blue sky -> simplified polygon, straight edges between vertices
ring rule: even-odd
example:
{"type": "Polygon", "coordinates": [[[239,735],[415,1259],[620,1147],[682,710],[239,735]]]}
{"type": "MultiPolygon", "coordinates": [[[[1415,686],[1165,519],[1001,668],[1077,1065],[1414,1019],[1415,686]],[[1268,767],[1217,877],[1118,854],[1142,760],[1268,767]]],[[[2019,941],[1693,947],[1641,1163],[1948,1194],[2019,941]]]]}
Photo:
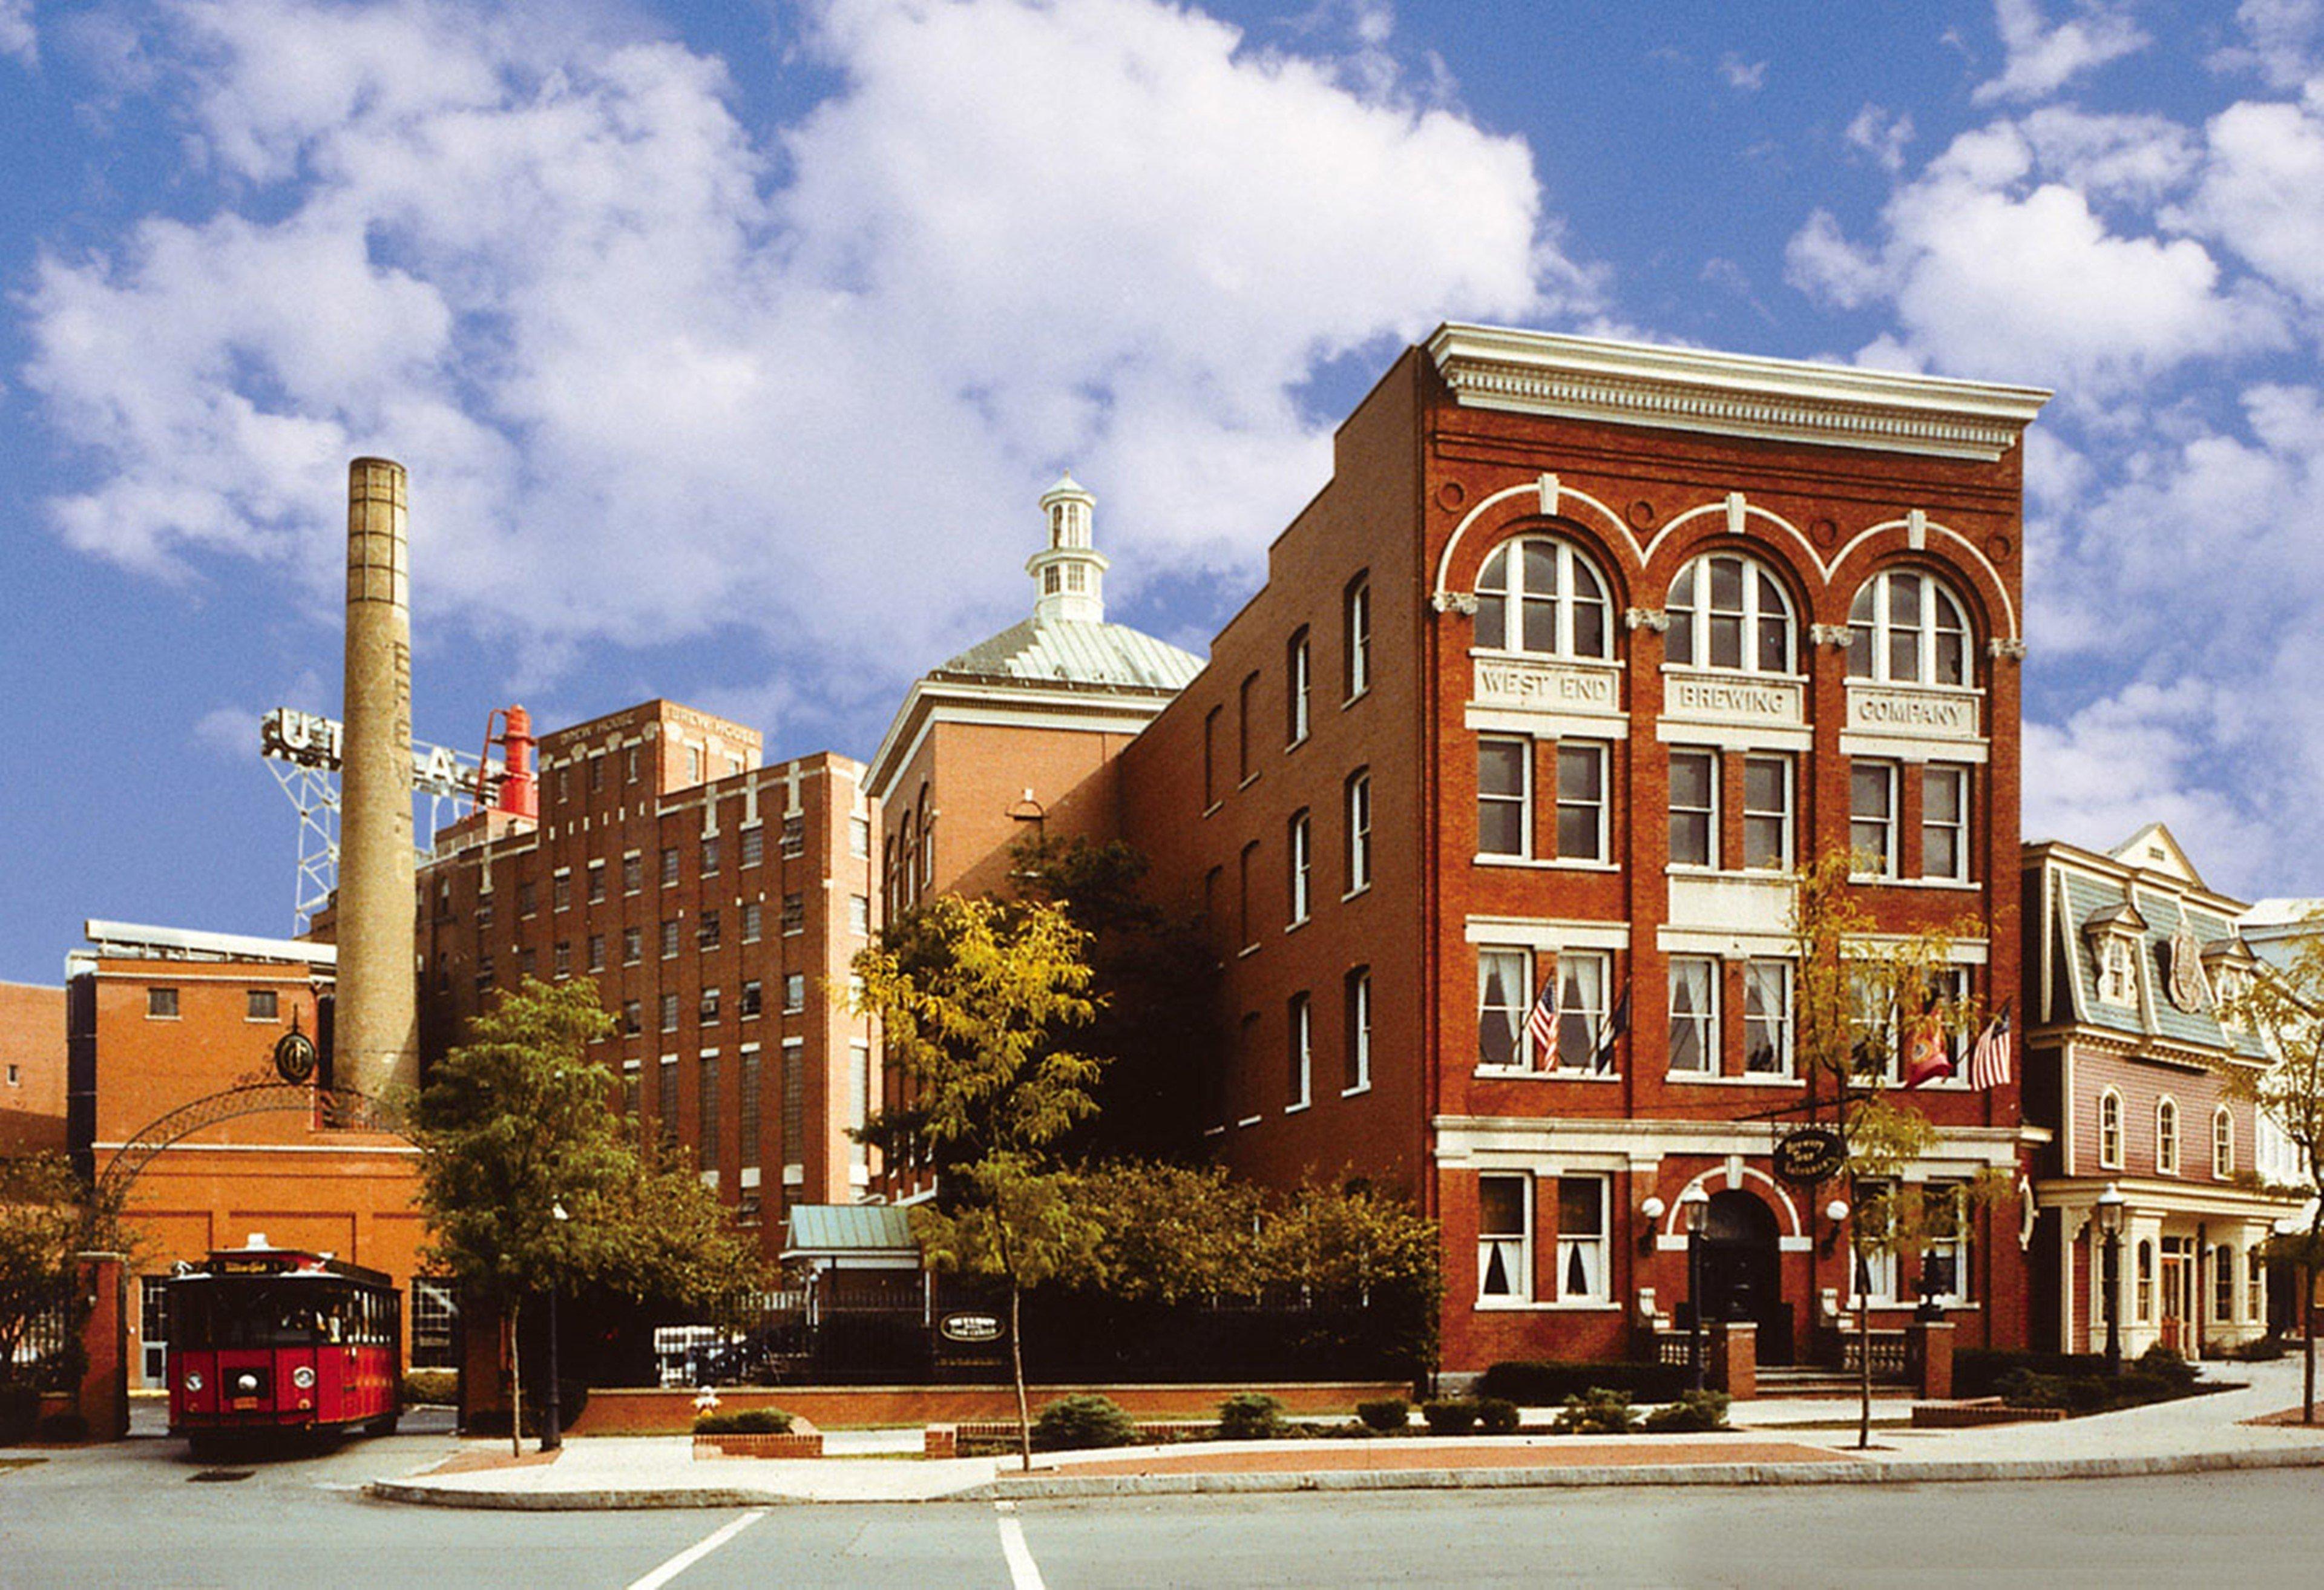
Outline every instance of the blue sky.
{"type": "Polygon", "coordinates": [[[0,0],[0,713],[15,758],[1,788],[0,978],[54,982],[88,916],[281,934],[294,902],[295,818],[255,755],[257,717],[274,704],[337,711],[344,463],[378,450],[412,469],[419,735],[472,748],[492,707],[520,700],[551,726],[662,693],[761,726],[775,756],[828,747],[866,756],[909,677],[1024,613],[1038,493],[1065,466],[1096,492],[1114,615],[1197,649],[1255,584],[1266,542],[1326,476],[1329,431],[1402,344],[1455,317],[1937,370],[2057,388],[2029,448],[2026,832],[2105,845],[2161,818],[2219,886],[2252,894],[2323,892],[2324,392],[2324,0],[2197,6],[2117,0],[1851,5],[934,0],[685,5],[0,0]]]}

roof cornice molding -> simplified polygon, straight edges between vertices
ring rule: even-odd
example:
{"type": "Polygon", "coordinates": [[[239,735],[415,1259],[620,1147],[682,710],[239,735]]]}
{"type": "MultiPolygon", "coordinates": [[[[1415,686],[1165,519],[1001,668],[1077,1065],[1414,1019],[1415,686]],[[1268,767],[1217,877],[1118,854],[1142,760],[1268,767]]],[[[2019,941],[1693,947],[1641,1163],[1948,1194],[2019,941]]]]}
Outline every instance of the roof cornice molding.
{"type": "Polygon", "coordinates": [[[1992,461],[2011,450],[2052,393],[2043,389],[1451,322],[1432,333],[1425,348],[1461,403],[1471,407],[1790,442],[1992,461]]]}

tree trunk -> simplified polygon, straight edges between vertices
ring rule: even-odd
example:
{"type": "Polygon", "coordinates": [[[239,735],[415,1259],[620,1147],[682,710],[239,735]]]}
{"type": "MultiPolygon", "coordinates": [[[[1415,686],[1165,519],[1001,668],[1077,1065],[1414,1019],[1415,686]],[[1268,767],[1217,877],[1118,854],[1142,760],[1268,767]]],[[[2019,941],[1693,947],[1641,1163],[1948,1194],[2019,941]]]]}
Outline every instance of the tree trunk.
{"type": "Polygon", "coordinates": [[[1022,1289],[1012,1277],[1010,1284],[1010,1329],[1014,1383],[1020,1430],[1020,1462],[1023,1472],[1030,1472],[1030,1426],[1028,1394],[1021,1347],[1019,1301],[1022,1289]]]}
{"type": "Polygon", "coordinates": [[[511,1373],[512,1405],[511,1410],[512,1424],[511,1434],[512,1456],[521,1456],[521,1343],[518,1328],[521,1299],[512,1296],[510,1300],[505,1324],[511,1373]]]}
{"type": "Polygon", "coordinates": [[[2303,1288],[2302,1319],[2304,1360],[2302,1424],[2313,1425],[2316,1421],[2317,1382],[2317,1361],[2315,1319],[2315,1270],[2312,1260],[2301,1266],[2303,1288]]]}
{"type": "MultiPolygon", "coordinates": [[[[1858,1317],[1860,1407],[1858,1447],[1864,1450],[1870,1447],[1869,1433],[1872,1395],[1871,1387],[1869,1302],[1868,1294],[1858,1297],[1858,1317]]],[[[1850,1274],[1850,1286],[1855,1286],[1855,1276],[1850,1274]]],[[[1857,1262],[1851,1250],[1851,1267],[1857,1262]]]]}

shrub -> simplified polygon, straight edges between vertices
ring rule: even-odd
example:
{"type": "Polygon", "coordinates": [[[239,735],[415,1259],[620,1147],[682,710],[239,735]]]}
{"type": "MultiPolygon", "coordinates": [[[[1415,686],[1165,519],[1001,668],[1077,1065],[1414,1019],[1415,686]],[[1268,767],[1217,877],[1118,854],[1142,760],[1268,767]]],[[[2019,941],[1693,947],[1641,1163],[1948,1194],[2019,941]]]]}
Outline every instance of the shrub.
{"type": "Polygon", "coordinates": [[[1360,1402],[1356,1410],[1359,1420],[1366,1428],[1383,1434],[1399,1433],[1408,1428],[1411,1403],[1403,1398],[1391,1398],[1360,1402]]]}
{"type": "Polygon", "coordinates": [[[1726,1428],[1729,1397],[1725,1393],[1713,1391],[1696,1391],[1689,1389],[1675,1400],[1646,1414],[1643,1428],[1651,1432],[1690,1432],[1726,1428]]]}
{"type": "Polygon", "coordinates": [[[2272,1333],[2242,1343],[2226,1350],[2224,1357],[2241,1362],[2262,1362],[2277,1360],[2284,1356],[2288,1350],[2285,1340],[2272,1333]]]}
{"type": "Polygon", "coordinates": [[[1974,1398],[2002,1394],[2003,1384],[2014,1372],[2023,1371],[2043,1376],[2068,1378],[2104,1374],[2107,1367],[2103,1354],[2069,1354],[2003,1349],[1963,1348],[1955,1355],[1953,1386],[1956,1397],[1974,1398]]]}
{"type": "Polygon", "coordinates": [[[1656,1363],[1555,1363],[1534,1361],[1507,1361],[1490,1365],[1471,1388],[1473,1396],[1508,1399],[1525,1407],[1545,1408],[1560,1406],[1566,1399],[1597,1387],[1626,1391],[1635,1401],[1670,1402],[1691,1386],[1691,1372],[1684,1364],[1668,1365],[1656,1363]]]}
{"type": "Polygon", "coordinates": [[[1594,1386],[1585,1392],[1568,1397],[1554,1426],[1559,1434],[1628,1434],[1635,1428],[1637,1415],[1631,1407],[1628,1392],[1617,1389],[1594,1386]]]}
{"type": "Polygon", "coordinates": [[[1506,1399],[1487,1397],[1476,1400],[1479,1428],[1485,1434],[1514,1434],[1519,1428],[1520,1416],[1518,1404],[1506,1399]]]}
{"type": "Polygon", "coordinates": [[[1428,1400],[1421,1405],[1421,1413],[1429,1430],[1435,1435],[1466,1435],[1473,1428],[1479,1416],[1479,1405],[1473,1400],[1462,1399],[1428,1400]]]}
{"type": "Polygon", "coordinates": [[[1282,1404],[1275,1398],[1261,1393],[1245,1392],[1228,1398],[1220,1406],[1217,1434],[1222,1440],[1274,1439],[1283,1434],[1282,1404]]]}
{"type": "Polygon", "coordinates": [[[793,1416],[778,1409],[761,1408],[723,1411],[706,1411],[696,1416],[693,1427],[694,1433],[700,1435],[730,1435],[788,1434],[792,1430],[793,1416]]]}
{"type": "Polygon", "coordinates": [[[1032,1446],[1043,1451],[1098,1448],[1128,1445],[1138,1439],[1135,1425],[1130,1415],[1111,1399],[1095,1393],[1066,1397],[1044,1407],[1033,1421],[1032,1446]]]}
{"type": "Polygon", "coordinates": [[[2200,1375],[2200,1368],[2172,1349],[2158,1344],[2151,1347],[2137,1359],[2135,1368],[2137,1373],[2152,1378],[2181,1391],[2191,1386],[2200,1375]]]}
{"type": "Polygon", "coordinates": [[[401,1401],[407,1406],[428,1405],[447,1405],[454,1402],[457,1395],[458,1376],[456,1371],[443,1369],[413,1369],[402,1374],[400,1385],[401,1401]]]}
{"type": "Polygon", "coordinates": [[[32,1436],[38,1424],[40,1401],[38,1389],[31,1384],[0,1385],[0,1445],[15,1445],[32,1436]]]}

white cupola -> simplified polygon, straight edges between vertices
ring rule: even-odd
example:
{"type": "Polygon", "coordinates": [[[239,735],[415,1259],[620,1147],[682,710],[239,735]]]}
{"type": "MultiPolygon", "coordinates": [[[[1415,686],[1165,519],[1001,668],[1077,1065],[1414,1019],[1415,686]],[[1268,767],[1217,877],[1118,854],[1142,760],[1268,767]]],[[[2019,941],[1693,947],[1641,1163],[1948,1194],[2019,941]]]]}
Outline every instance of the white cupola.
{"type": "Polygon", "coordinates": [[[1100,624],[1104,622],[1102,580],[1109,561],[1093,549],[1093,525],[1094,496],[1065,473],[1038,499],[1047,523],[1047,545],[1029,559],[1025,566],[1037,585],[1036,623],[1066,621],[1100,624]]]}

